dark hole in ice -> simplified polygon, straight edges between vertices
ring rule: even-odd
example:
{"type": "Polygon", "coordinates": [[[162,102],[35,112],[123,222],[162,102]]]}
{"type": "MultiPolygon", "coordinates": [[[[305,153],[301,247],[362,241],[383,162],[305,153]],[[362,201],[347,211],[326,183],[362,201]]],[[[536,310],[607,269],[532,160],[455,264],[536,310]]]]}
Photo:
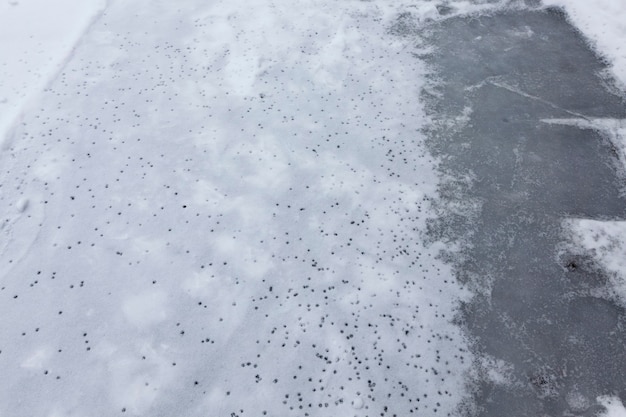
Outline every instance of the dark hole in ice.
{"type": "Polygon", "coordinates": [[[577,270],[579,267],[579,266],[576,260],[571,260],[567,263],[566,267],[568,270],[572,272],[577,270]]]}

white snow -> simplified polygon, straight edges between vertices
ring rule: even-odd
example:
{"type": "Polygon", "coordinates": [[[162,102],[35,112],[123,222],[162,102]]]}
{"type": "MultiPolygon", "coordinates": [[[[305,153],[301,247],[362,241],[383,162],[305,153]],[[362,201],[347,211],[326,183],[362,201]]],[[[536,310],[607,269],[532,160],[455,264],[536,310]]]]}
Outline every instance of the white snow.
{"type": "Polygon", "coordinates": [[[626,221],[609,221],[586,219],[569,219],[564,222],[564,227],[571,232],[571,241],[575,248],[579,248],[590,254],[607,273],[611,282],[610,292],[626,307],[626,221]]]}
{"type": "Polygon", "coordinates": [[[597,399],[600,404],[606,408],[606,411],[602,415],[602,417],[626,417],[626,409],[623,405],[621,401],[618,397],[608,396],[602,396],[597,399]]]}
{"type": "Polygon", "coordinates": [[[56,0],[52,1],[34,0],[6,0],[0,2],[0,144],[3,144],[10,130],[26,110],[29,103],[34,106],[41,91],[45,88],[52,77],[61,69],[77,41],[90,23],[105,6],[105,0],[56,0]]]}
{"type": "Polygon", "coordinates": [[[353,400],[352,405],[354,408],[354,409],[358,410],[362,408],[364,404],[362,398],[358,397],[353,400]]]}

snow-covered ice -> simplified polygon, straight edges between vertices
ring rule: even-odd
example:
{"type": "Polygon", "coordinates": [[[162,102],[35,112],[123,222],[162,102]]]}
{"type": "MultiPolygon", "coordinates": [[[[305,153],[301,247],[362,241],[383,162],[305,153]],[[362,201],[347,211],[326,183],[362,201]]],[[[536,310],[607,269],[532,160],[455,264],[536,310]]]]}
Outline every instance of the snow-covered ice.
{"type": "Polygon", "coordinates": [[[7,0],[0,2],[0,144],[3,144],[10,130],[23,114],[29,110],[29,105],[36,106],[38,96],[71,55],[71,51],[83,33],[103,9],[105,5],[105,0],[57,0],[53,1],[31,0],[7,0]]]}
{"type": "Polygon", "coordinates": [[[79,40],[60,70],[11,132],[2,158],[1,199],[3,218],[0,354],[0,370],[11,382],[0,389],[0,415],[17,415],[301,415],[453,413],[465,394],[465,373],[473,362],[460,329],[451,323],[459,300],[468,295],[438,255],[441,245],[426,245],[424,235],[437,185],[434,161],[422,143],[420,131],[427,121],[417,98],[423,83],[423,67],[413,56],[411,43],[386,31],[394,12],[374,2],[160,2],[140,1],[112,2],[79,40]]]}

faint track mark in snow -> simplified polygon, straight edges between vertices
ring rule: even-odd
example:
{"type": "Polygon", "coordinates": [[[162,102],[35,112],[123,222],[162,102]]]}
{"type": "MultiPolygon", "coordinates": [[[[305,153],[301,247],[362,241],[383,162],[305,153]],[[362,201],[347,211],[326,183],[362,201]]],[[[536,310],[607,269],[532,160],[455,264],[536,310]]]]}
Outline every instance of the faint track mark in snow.
{"type": "Polygon", "coordinates": [[[38,200],[33,196],[28,197],[20,197],[11,199],[16,203],[11,204],[11,200],[9,200],[9,206],[6,210],[0,224],[0,232],[2,237],[0,241],[0,259],[2,259],[0,266],[0,278],[5,276],[29,251],[37,239],[40,229],[40,225],[44,217],[44,210],[43,205],[34,201],[38,200]]]}

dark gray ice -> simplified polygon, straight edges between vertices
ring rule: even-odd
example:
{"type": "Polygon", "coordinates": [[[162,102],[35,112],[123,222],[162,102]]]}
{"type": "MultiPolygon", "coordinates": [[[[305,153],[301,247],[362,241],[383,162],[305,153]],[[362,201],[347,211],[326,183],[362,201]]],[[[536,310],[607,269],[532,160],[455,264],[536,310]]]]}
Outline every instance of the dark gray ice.
{"type": "Polygon", "coordinates": [[[449,179],[440,189],[448,212],[431,229],[432,237],[464,242],[461,256],[454,261],[459,278],[480,292],[465,306],[459,318],[473,341],[476,354],[507,365],[509,383],[501,384],[479,372],[473,402],[481,416],[591,416],[600,411],[595,398],[600,395],[617,395],[626,401],[626,312],[611,301],[595,296],[594,289],[606,285],[606,280],[590,260],[563,251],[563,218],[626,219],[626,201],[620,195],[620,181],[616,173],[617,160],[610,143],[597,132],[544,122],[549,119],[625,118],[624,102],[603,76],[605,66],[558,10],[510,11],[490,16],[453,18],[434,24],[420,35],[435,49],[425,57],[433,71],[433,87],[423,92],[434,120],[429,135],[430,147],[441,159],[441,170],[449,179]]]}

